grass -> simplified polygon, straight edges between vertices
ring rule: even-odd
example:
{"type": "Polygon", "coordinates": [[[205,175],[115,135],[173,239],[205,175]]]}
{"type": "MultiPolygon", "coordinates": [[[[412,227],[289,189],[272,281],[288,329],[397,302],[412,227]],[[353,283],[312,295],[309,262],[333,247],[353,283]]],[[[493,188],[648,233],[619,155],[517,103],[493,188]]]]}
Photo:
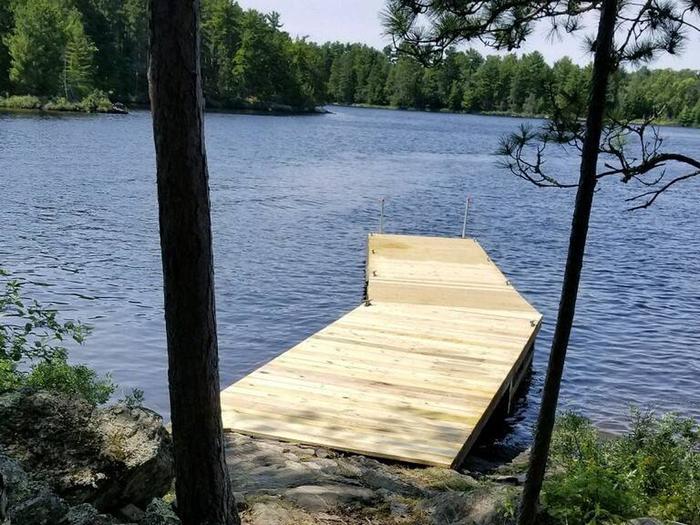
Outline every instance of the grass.
{"type": "Polygon", "coordinates": [[[16,96],[0,97],[0,108],[7,109],[13,109],[17,110],[21,109],[32,110],[37,110],[42,108],[42,101],[37,97],[29,95],[23,96],[16,96]]]}
{"type": "Polygon", "coordinates": [[[0,97],[0,109],[17,110],[68,112],[99,113],[108,113],[113,111],[113,105],[108,96],[103,91],[95,90],[87,95],[81,100],[69,100],[64,97],[42,98],[31,95],[0,97]]]}
{"type": "Polygon", "coordinates": [[[408,478],[414,480],[427,489],[442,491],[452,490],[456,491],[467,492],[478,486],[478,482],[467,476],[462,475],[451,469],[436,467],[429,467],[425,468],[405,468],[403,474],[408,478]]]}

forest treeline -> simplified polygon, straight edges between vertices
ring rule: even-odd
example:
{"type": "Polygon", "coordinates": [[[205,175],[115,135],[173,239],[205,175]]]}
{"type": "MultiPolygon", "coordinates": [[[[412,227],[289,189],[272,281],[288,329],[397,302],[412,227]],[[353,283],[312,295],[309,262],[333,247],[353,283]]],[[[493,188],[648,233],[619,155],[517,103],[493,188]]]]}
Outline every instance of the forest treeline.
{"type": "MultiPolygon", "coordinates": [[[[427,68],[411,58],[387,48],[381,51],[361,44],[326,43],[321,45],[285,33],[279,14],[244,9],[230,0],[202,0],[202,69],[206,101],[209,108],[263,108],[286,107],[304,111],[326,103],[357,104],[436,110],[504,113],[522,115],[548,115],[554,95],[565,93],[570,97],[584,97],[591,67],[580,67],[566,57],[549,66],[539,52],[522,55],[484,56],[473,50],[448,52],[439,66],[427,68]]],[[[0,94],[79,100],[101,91],[112,100],[128,103],[147,103],[147,67],[148,31],[147,0],[5,0],[0,3],[0,94]]],[[[700,76],[696,70],[641,70],[617,74],[611,90],[611,100],[625,118],[641,118],[656,113],[663,120],[684,125],[700,125],[700,76]]]]}

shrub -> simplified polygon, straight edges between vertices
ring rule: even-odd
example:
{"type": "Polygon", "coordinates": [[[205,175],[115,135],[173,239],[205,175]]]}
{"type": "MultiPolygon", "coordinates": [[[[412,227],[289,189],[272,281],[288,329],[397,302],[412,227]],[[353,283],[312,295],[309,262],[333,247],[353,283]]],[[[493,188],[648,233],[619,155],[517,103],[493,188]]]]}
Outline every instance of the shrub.
{"type": "Polygon", "coordinates": [[[81,101],[73,101],[63,97],[52,98],[47,102],[37,97],[28,95],[24,96],[18,96],[0,97],[0,108],[11,109],[40,110],[57,111],[80,112],[94,113],[97,112],[109,112],[113,110],[113,105],[107,94],[99,90],[94,90],[86,96],[81,101]]]}
{"type": "Polygon", "coordinates": [[[41,109],[42,103],[38,97],[28,95],[24,96],[18,96],[0,97],[0,108],[11,109],[41,109]]]}
{"type": "Polygon", "coordinates": [[[63,97],[60,97],[50,100],[44,107],[45,110],[56,111],[77,111],[81,110],[80,104],[69,100],[63,97]]]}
{"type": "Polygon", "coordinates": [[[43,361],[34,366],[24,380],[24,385],[41,390],[48,390],[82,398],[92,405],[96,405],[106,403],[114,391],[115,387],[108,376],[101,378],[92,370],[84,365],[70,365],[67,361],[65,356],[55,356],[51,359],[43,361]]]}
{"type": "Polygon", "coordinates": [[[72,365],[67,362],[68,350],[63,345],[64,340],[71,339],[81,345],[89,331],[88,327],[78,322],[72,321],[58,322],[57,311],[45,308],[36,301],[27,304],[21,295],[21,283],[8,278],[8,274],[0,269],[0,393],[24,387],[50,390],[80,397],[94,405],[106,402],[116,388],[108,377],[98,377],[96,373],[83,365],[72,365]]]}
{"type": "Polygon", "coordinates": [[[108,96],[103,92],[99,90],[95,90],[87,95],[78,105],[81,110],[89,113],[98,112],[108,112],[112,110],[113,105],[108,96]]]}
{"type": "Polygon", "coordinates": [[[552,443],[550,462],[551,473],[543,488],[544,519],[551,523],[574,525],[588,525],[614,522],[641,516],[648,516],[696,525],[700,525],[700,438],[696,422],[671,414],[658,418],[653,412],[634,410],[630,432],[618,438],[605,439],[600,436],[589,420],[574,414],[565,414],[558,420],[552,443]]]}

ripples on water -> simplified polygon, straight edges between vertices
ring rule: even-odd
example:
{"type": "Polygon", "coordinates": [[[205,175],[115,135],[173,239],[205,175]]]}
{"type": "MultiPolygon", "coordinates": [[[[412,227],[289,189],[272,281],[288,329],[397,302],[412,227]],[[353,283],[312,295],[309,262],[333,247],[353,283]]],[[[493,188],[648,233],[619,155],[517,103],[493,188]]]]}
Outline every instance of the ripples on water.
{"type": "MultiPolygon", "coordinates": [[[[522,122],[504,118],[337,108],[335,114],[318,117],[266,117],[208,114],[206,125],[211,184],[222,384],[231,383],[354,307],[362,296],[365,235],[378,225],[378,198],[385,195],[387,232],[450,235],[460,234],[465,194],[474,195],[469,228],[524,295],[546,316],[538,341],[533,381],[528,397],[519,404],[507,441],[526,441],[535,417],[558,300],[573,198],[571,191],[535,188],[496,168],[493,154],[499,137],[522,122]]],[[[144,387],[149,405],[167,414],[166,363],[151,119],[144,111],[124,116],[73,116],[0,115],[0,218],[2,225],[0,264],[28,282],[27,291],[95,327],[87,345],[73,354],[102,372],[111,372],[119,385],[144,387]]],[[[700,315],[698,179],[666,194],[651,210],[627,213],[623,201],[634,189],[608,180],[596,197],[581,292],[563,388],[563,406],[589,414],[603,427],[615,431],[624,423],[630,404],[651,405],[700,418],[698,319],[700,315]]],[[[663,129],[669,147],[700,157],[700,131],[683,129],[663,129]]],[[[575,174],[576,158],[560,153],[550,164],[558,173],[575,174]]]]}

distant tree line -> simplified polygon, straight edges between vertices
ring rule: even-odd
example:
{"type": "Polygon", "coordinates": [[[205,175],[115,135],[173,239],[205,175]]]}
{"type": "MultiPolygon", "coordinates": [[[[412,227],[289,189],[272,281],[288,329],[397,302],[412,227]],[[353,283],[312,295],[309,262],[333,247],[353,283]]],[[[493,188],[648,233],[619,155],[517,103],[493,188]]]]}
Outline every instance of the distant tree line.
{"type": "MultiPolygon", "coordinates": [[[[211,108],[266,108],[282,105],[304,110],[325,103],[358,104],[436,110],[504,113],[522,115],[547,115],[554,97],[585,97],[591,72],[590,66],[580,67],[566,57],[549,66],[540,53],[484,57],[474,50],[448,51],[439,66],[428,68],[408,56],[400,55],[387,48],[381,51],[361,44],[326,43],[322,45],[292,37],[283,30],[279,15],[243,9],[232,0],[202,0],[202,70],[206,103],[211,108]]],[[[7,0],[0,3],[0,93],[78,99],[96,90],[106,92],[113,101],[147,103],[147,51],[148,17],[146,0],[7,0]]],[[[656,113],[660,119],[685,125],[700,125],[700,76],[697,71],[651,70],[644,68],[631,72],[617,72],[610,90],[610,101],[624,118],[642,118],[656,113]]]]}
{"type": "MultiPolygon", "coordinates": [[[[591,75],[591,66],[580,67],[566,57],[549,66],[540,52],[533,52],[519,57],[514,54],[483,56],[473,49],[465,51],[448,50],[438,67],[427,68],[409,56],[401,55],[397,59],[388,48],[381,52],[360,44],[345,45],[334,43],[320,47],[329,63],[326,100],[346,104],[363,104],[420,109],[504,113],[520,115],[545,115],[550,112],[553,100],[562,97],[585,99],[591,75]]],[[[700,125],[700,75],[698,71],[642,68],[632,72],[619,72],[614,78],[609,95],[611,103],[624,118],[642,118],[657,114],[659,119],[687,125],[700,125]]]]}

